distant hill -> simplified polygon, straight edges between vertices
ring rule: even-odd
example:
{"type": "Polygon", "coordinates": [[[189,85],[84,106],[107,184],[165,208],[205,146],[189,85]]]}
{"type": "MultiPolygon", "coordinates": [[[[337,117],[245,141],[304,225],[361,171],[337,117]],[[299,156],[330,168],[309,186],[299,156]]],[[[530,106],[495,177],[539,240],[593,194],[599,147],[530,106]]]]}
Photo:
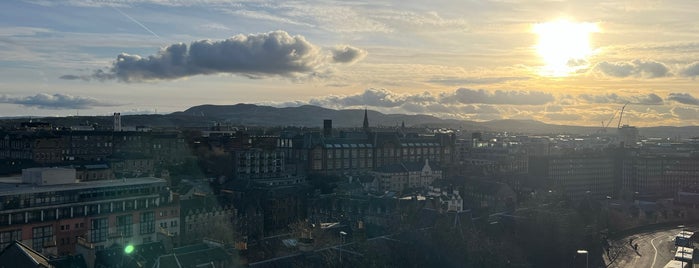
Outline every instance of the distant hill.
{"type": "MultiPolygon", "coordinates": [[[[324,119],[332,119],[334,127],[361,127],[363,123],[364,110],[359,109],[337,110],[308,105],[293,107],[278,108],[267,106],[261,106],[249,104],[221,105],[203,105],[190,108],[182,112],[177,112],[169,115],[181,117],[186,116],[203,118],[217,122],[238,125],[263,126],[294,126],[321,127],[324,119]]],[[[400,126],[403,121],[407,125],[449,125],[453,123],[433,116],[423,115],[386,114],[369,110],[368,115],[371,126],[400,126]]]]}
{"type": "MultiPolygon", "coordinates": [[[[250,104],[237,104],[235,105],[201,105],[192,107],[184,111],[169,114],[145,115],[122,115],[122,124],[126,126],[175,127],[203,127],[212,126],[216,123],[239,126],[258,126],[262,127],[287,126],[322,127],[324,118],[333,120],[333,127],[349,128],[362,126],[364,114],[364,110],[360,109],[337,110],[309,105],[280,108],[250,104]]],[[[398,127],[404,121],[406,126],[462,129],[466,131],[490,131],[533,134],[592,134],[598,131],[600,127],[570,126],[549,124],[532,120],[515,120],[511,119],[482,122],[450,119],[442,119],[427,115],[385,114],[375,111],[368,110],[370,126],[375,127],[398,127]]],[[[49,122],[58,125],[70,126],[79,125],[96,125],[110,128],[112,123],[112,116],[72,116],[70,117],[53,117],[39,118],[33,117],[32,120],[49,122]]],[[[640,135],[651,137],[681,137],[686,138],[699,136],[699,126],[677,127],[660,126],[660,127],[639,128],[640,135]]],[[[0,119],[0,124],[5,126],[16,125],[30,118],[14,118],[10,119],[0,119]]],[[[612,128],[607,131],[612,135],[616,129],[612,128]]]]}
{"type": "MultiPolygon", "coordinates": [[[[184,117],[189,116],[224,123],[236,125],[265,126],[294,126],[321,127],[324,119],[332,119],[334,127],[361,127],[363,122],[364,110],[359,109],[337,110],[308,105],[293,107],[278,108],[248,104],[237,104],[235,105],[203,105],[192,107],[184,111],[170,114],[170,116],[184,117]]],[[[400,126],[403,121],[407,126],[422,127],[439,127],[461,129],[472,131],[506,131],[518,133],[548,134],[553,133],[587,134],[596,132],[595,127],[585,127],[553,125],[531,120],[498,120],[482,122],[448,119],[442,119],[428,115],[384,114],[379,112],[368,110],[369,123],[373,127],[379,126],[388,127],[400,126]]]]}

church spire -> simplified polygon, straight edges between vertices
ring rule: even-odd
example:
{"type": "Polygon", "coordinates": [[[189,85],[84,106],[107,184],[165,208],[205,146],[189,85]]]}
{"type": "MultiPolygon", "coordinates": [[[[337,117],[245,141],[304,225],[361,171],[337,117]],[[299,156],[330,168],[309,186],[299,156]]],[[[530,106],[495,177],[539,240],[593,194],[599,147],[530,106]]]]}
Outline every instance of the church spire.
{"type": "Polygon", "coordinates": [[[369,129],[368,113],[366,107],[365,110],[363,125],[363,130],[368,131],[369,129]]]}

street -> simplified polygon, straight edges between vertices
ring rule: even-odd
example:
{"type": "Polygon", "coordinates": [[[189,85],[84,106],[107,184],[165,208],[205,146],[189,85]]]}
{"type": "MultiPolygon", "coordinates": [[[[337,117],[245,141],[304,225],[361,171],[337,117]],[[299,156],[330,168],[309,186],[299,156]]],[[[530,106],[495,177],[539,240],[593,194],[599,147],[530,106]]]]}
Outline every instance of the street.
{"type": "Polygon", "coordinates": [[[612,252],[619,252],[618,257],[609,265],[609,259],[604,255],[605,262],[609,267],[630,268],[640,267],[659,268],[664,267],[674,256],[675,247],[674,244],[674,238],[683,228],[673,228],[637,234],[632,235],[612,242],[612,252]],[[638,251],[634,250],[633,245],[638,244],[638,251]],[[632,239],[631,243],[628,242],[632,239]]]}

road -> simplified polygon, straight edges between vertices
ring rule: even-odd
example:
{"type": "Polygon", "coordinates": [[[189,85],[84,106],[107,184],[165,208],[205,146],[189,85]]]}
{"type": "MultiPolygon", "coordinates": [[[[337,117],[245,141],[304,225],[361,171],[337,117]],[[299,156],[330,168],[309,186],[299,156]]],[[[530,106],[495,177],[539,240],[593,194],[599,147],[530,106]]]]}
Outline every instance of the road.
{"type": "MultiPolygon", "coordinates": [[[[661,268],[671,260],[674,256],[675,249],[674,242],[675,235],[680,232],[683,228],[675,228],[671,229],[666,229],[643,233],[632,235],[613,242],[612,247],[620,251],[619,257],[608,267],[629,268],[641,267],[656,268],[661,268]],[[636,252],[629,243],[629,239],[633,239],[633,244],[638,244],[638,249],[636,252]]],[[[608,258],[604,257],[608,264],[608,258]]]]}

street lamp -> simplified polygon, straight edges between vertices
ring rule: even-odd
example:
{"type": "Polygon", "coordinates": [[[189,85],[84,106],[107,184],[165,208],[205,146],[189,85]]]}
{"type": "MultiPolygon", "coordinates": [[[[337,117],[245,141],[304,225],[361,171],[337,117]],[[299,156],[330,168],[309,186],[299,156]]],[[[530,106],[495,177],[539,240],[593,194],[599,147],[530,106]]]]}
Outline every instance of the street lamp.
{"type": "Polygon", "coordinates": [[[578,251],[577,249],[577,254],[585,254],[586,258],[586,268],[589,268],[589,256],[588,251],[583,249],[579,249],[578,251]]]}

